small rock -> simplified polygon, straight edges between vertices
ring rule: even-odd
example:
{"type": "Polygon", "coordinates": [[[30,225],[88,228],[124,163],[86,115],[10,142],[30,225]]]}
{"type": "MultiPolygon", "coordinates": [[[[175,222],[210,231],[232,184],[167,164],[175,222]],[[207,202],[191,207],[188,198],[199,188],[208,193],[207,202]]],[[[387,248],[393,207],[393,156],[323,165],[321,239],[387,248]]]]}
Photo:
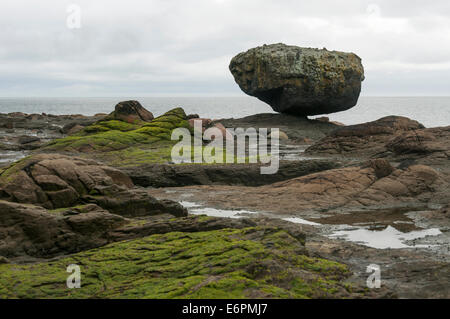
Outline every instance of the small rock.
{"type": "Polygon", "coordinates": [[[71,135],[75,134],[78,132],[79,132],[84,129],[84,127],[75,122],[73,122],[68,124],[67,124],[60,130],[62,134],[71,135]]]}
{"type": "Polygon", "coordinates": [[[31,136],[23,135],[18,138],[18,142],[21,144],[27,144],[35,142],[39,142],[40,140],[40,138],[35,136],[31,136]]]}
{"type": "Polygon", "coordinates": [[[211,122],[212,122],[211,119],[205,118],[192,118],[188,120],[190,126],[193,127],[197,121],[201,121],[202,131],[203,132],[204,132],[206,128],[210,126],[211,122]]]}
{"type": "Polygon", "coordinates": [[[381,159],[376,159],[370,160],[367,162],[366,167],[372,167],[375,171],[377,178],[382,178],[387,176],[391,174],[394,170],[394,169],[391,165],[386,159],[383,159],[379,158],[381,159]]]}
{"type": "Polygon", "coordinates": [[[329,119],[329,117],[323,117],[325,116],[317,118],[314,120],[327,123],[330,122],[329,119]]]}
{"type": "Polygon", "coordinates": [[[222,123],[216,123],[214,126],[214,127],[219,129],[221,132],[224,139],[229,140],[233,140],[233,136],[225,127],[222,123]]]}
{"type": "Polygon", "coordinates": [[[269,134],[269,138],[271,139],[274,138],[278,138],[280,140],[289,140],[289,136],[288,138],[287,134],[282,131],[277,131],[279,132],[272,132],[269,134]]]}
{"type": "Polygon", "coordinates": [[[341,122],[335,121],[331,121],[328,123],[334,124],[338,126],[345,126],[345,124],[341,122]]]}
{"type": "Polygon", "coordinates": [[[124,121],[129,123],[133,123],[139,121],[149,122],[154,119],[153,114],[142,106],[139,102],[134,100],[125,101],[118,103],[115,107],[115,111],[108,115],[106,119],[114,119],[124,121]]]}

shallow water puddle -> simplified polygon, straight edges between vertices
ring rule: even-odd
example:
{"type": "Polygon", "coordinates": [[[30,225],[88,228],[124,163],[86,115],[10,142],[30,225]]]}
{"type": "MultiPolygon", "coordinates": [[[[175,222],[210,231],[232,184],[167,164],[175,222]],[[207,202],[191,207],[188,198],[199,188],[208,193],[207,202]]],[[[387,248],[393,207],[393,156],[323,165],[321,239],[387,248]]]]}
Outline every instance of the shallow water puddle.
{"type": "MultiPolygon", "coordinates": [[[[275,148],[271,150],[271,155],[279,155],[279,160],[292,161],[305,160],[314,159],[318,159],[321,157],[315,157],[305,156],[304,154],[305,150],[311,145],[305,145],[289,144],[279,143],[278,146],[278,150],[275,148]]],[[[251,144],[248,149],[257,152],[259,149],[258,144],[251,144]]]]}
{"type": "Polygon", "coordinates": [[[0,164],[5,164],[5,165],[19,160],[27,156],[29,152],[25,151],[3,151],[1,152],[0,153],[0,164]]]}
{"type": "Polygon", "coordinates": [[[253,214],[259,214],[255,212],[243,210],[229,210],[219,209],[204,207],[196,203],[185,201],[181,201],[180,204],[187,208],[189,212],[194,215],[205,215],[213,217],[219,217],[238,218],[247,217],[244,215],[253,214]]]}
{"type": "Polygon", "coordinates": [[[294,223],[310,225],[317,226],[321,225],[321,224],[309,221],[301,218],[296,217],[293,217],[289,218],[282,218],[282,220],[288,221],[294,223]]]}
{"type": "Polygon", "coordinates": [[[327,237],[334,238],[344,239],[348,241],[359,243],[366,246],[379,249],[385,249],[390,248],[394,249],[405,248],[427,248],[432,245],[408,245],[406,241],[418,239],[428,236],[434,236],[442,234],[442,233],[439,229],[435,228],[423,230],[413,231],[406,233],[399,231],[391,226],[389,226],[383,230],[371,230],[363,228],[358,228],[347,230],[343,230],[334,232],[327,237]]]}
{"type": "MultiPolygon", "coordinates": [[[[248,215],[252,215],[259,214],[269,216],[273,218],[279,218],[279,216],[277,216],[250,211],[244,210],[231,210],[219,209],[204,207],[201,205],[193,202],[185,201],[181,201],[180,204],[187,208],[190,213],[196,215],[205,215],[214,217],[218,217],[239,218],[248,217],[248,215]]],[[[295,217],[290,217],[288,218],[281,218],[283,220],[298,224],[317,225],[321,225],[301,218],[295,217]]]]}
{"type": "Polygon", "coordinates": [[[318,218],[314,220],[317,223],[331,225],[348,225],[363,228],[368,228],[371,230],[385,229],[387,226],[391,226],[400,231],[406,233],[412,231],[420,230],[422,229],[416,226],[412,218],[408,217],[406,213],[419,210],[419,208],[398,207],[396,208],[391,208],[363,211],[356,211],[343,214],[337,214],[330,216],[318,218]]]}
{"type": "MultiPolygon", "coordinates": [[[[372,227],[374,226],[356,227],[336,223],[335,225],[342,229],[333,232],[327,236],[330,238],[342,239],[374,248],[380,249],[423,248],[429,248],[434,245],[421,245],[409,244],[408,241],[412,241],[423,238],[427,236],[436,236],[443,233],[437,228],[404,232],[400,231],[389,225],[381,230],[372,227]],[[346,230],[341,228],[346,226],[346,230]]],[[[215,217],[240,218],[248,217],[251,215],[260,214],[274,218],[278,218],[292,223],[319,226],[326,224],[313,222],[308,220],[297,217],[286,217],[282,218],[270,214],[254,212],[245,210],[235,210],[217,209],[208,207],[204,207],[200,204],[193,202],[185,201],[181,201],[180,204],[187,208],[190,214],[197,215],[205,215],[215,217]]]]}

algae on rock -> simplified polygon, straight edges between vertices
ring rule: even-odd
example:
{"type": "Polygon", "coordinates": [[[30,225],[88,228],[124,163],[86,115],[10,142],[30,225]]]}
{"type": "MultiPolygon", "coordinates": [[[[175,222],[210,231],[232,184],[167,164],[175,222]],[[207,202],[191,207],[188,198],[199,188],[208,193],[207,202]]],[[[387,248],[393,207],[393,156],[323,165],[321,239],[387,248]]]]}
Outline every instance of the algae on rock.
{"type": "Polygon", "coordinates": [[[346,266],[336,262],[306,256],[303,243],[279,228],[258,226],[241,229],[226,229],[194,233],[174,232],[121,242],[75,254],[63,259],[26,265],[6,264],[0,266],[0,298],[247,298],[289,298],[346,297],[353,293],[350,286],[342,282],[351,274],[346,266]],[[69,290],[66,285],[67,272],[66,267],[70,264],[78,264],[81,268],[81,288],[69,290]]]}
{"type": "Polygon", "coordinates": [[[88,154],[95,153],[96,157],[107,162],[112,162],[118,166],[136,163],[145,163],[166,162],[170,160],[171,148],[177,142],[171,140],[172,129],[181,128],[191,129],[187,120],[186,114],[182,108],[175,108],[156,118],[149,122],[138,122],[130,123],[114,119],[105,118],[86,128],[75,135],[53,141],[39,151],[44,152],[86,153],[88,154]],[[120,159],[123,159],[124,163],[120,163],[120,159]]]}

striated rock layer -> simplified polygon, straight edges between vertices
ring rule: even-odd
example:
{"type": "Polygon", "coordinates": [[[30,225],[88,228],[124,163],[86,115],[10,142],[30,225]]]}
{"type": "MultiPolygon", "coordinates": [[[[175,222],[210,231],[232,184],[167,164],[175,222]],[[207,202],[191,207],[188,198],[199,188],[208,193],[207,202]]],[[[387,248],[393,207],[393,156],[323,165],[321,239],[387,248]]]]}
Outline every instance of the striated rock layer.
{"type": "Polygon", "coordinates": [[[39,154],[24,159],[0,172],[0,200],[5,200],[20,203],[37,205],[49,209],[56,209],[69,207],[82,204],[95,204],[112,213],[130,217],[153,215],[164,213],[169,213],[175,216],[182,216],[188,213],[179,203],[160,201],[147,194],[145,190],[133,188],[133,183],[129,177],[118,170],[98,163],[94,161],[80,158],[54,154],[39,154]]]}

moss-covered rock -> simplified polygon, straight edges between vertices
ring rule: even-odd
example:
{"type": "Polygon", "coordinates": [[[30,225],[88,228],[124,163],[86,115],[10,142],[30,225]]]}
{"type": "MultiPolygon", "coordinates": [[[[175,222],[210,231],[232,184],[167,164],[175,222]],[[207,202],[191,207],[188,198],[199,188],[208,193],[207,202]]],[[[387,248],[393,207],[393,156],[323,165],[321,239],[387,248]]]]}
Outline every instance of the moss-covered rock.
{"type": "Polygon", "coordinates": [[[121,121],[115,120],[101,120],[96,123],[91,125],[87,127],[81,132],[77,135],[83,136],[91,134],[109,131],[114,130],[125,132],[134,130],[140,127],[141,126],[137,124],[133,124],[121,121]]]}
{"type": "Polygon", "coordinates": [[[245,298],[249,297],[286,298],[343,297],[351,296],[351,288],[342,282],[350,273],[345,265],[305,255],[303,244],[283,230],[271,227],[250,227],[242,229],[225,229],[192,233],[174,232],[121,242],[79,253],[63,259],[27,265],[7,264],[0,265],[0,297],[5,298],[245,298]],[[65,270],[69,264],[78,264],[81,268],[81,289],[67,289],[66,280],[69,275],[65,270]]]}
{"type": "Polygon", "coordinates": [[[95,153],[96,157],[109,163],[114,162],[115,165],[122,166],[130,163],[139,163],[166,162],[170,160],[171,147],[177,142],[171,140],[171,134],[173,129],[180,128],[185,128],[190,129],[185,112],[182,108],[176,108],[165,113],[149,122],[137,121],[131,123],[107,117],[87,127],[81,132],[75,135],[52,141],[40,151],[44,151],[74,153],[95,153]],[[125,163],[121,163],[122,158],[125,163]]]}

